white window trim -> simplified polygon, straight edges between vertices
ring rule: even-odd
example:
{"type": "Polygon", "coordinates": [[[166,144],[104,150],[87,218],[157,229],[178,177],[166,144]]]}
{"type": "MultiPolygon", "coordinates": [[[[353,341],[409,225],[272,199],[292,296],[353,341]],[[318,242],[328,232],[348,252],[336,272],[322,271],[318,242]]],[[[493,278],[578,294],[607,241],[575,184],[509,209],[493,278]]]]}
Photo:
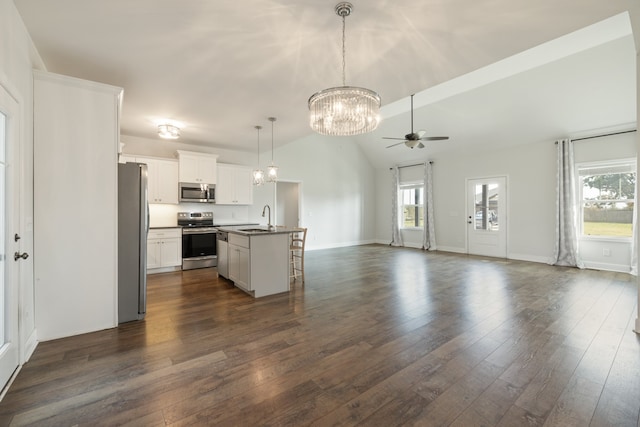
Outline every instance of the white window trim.
{"type": "MultiPolygon", "coordinates": [[[[637,185],[638,187],[637,162],[636,158],[624,158],[622,159],[618,159],[575,163],[576,184],[578,188],[577,203],[577,208],[579,228],[578,233],[578,239],[586,241],[617,242],[631,242],[632,236],[628,237],[616,236],[604,236],[584,235],[583,204],[584,199],[582,194],[583,188],[580,171],[583,169],[602,166],[631,165],[633,170],[636,174],[636,196],[638,193],[637,185]]],[[[637,203],[636,199],[633,203],[637,203]]]]}
{"type": "MultiPolygon", "coordinates": [[[[424,214],[426,208],[424,202],[425,197],[424,192],[424,182],[420,181],[407,181],[403,182],[400,182],[399,191],[402,191],[403,189],[418,188],[422,189],[423,193],[423,204],[418,206],[422,206],[424,214]]],[[[404,221],[401,222],[400,229],[403,230],[407,230],[420,231],[424,230],[424,226],[420,226],[404,227],[404,221]]],[[[404,219],[403,208],[405,206],[402,202],[398,208],[400,212],[399,213],[400,218],[404,219]]],[[[423,223],[424,225],[424,218],[423,223]]]]}

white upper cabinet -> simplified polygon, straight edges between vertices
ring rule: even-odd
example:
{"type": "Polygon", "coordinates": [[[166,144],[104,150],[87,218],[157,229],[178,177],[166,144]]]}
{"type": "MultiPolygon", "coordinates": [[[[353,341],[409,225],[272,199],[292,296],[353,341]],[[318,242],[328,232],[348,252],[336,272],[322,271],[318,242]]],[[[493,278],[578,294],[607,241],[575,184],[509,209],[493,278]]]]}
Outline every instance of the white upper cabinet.
{"type": "Polygon", "coordinates": [[[230,204],[249,205],[253,203],[253,190],[251,168],[243,166],[224,164],[218,164],[218,180],[216,184],[216,204],[230,204]]]}
{"type": "Polygon", "coordinates": [[[203,153],[191,152],[178,150],[179,162],[179,182],[190,183],[216,184],[217,174],[217,161],[218,155],[203,153]]]}
{"type": "Polygon", "coordinates": [[[138,163],[146,163],[148,167],[148,199],[150,204],[151,203],[178,204],[178,163],[170,160],[148,159],[137,158],[138,163]]]}
{"type": "Polygon", "coordinates": [[[152,204],[178,204],[178,162],[174,160],[142,157],[127,155],[121,156],[121,161],[143,163],[147,165],[148,177],[148,202],[152,204]]]}

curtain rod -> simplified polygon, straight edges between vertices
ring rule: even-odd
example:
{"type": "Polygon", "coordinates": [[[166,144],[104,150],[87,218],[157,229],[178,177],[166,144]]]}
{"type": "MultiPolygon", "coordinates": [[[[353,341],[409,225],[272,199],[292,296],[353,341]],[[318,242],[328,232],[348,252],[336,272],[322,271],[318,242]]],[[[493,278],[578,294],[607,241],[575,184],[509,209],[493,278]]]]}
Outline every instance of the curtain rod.
{"type": "MultiPolygon", "coordinates": [[[[421,163],[408,165],[398,166],[399,170],[401,168],[404,168],[418,166],[424,165],[428,162],[425,162],[421,163]]],[[[432,164],[433,164],[433,161],[430,161],[427,163],[432,164]]],[[[389,168],[389,170],[392,170],[394,168],[389,168]]]]}
{"type": "Polygon", "coordinates": [[[574,141],[578,141],[591,139],[609,136],[611,136],[629,133],[636,132],[635,128],[634,130],[623,131],[610,133],[606,134],[598,135],[573,139],[571,140],[574,141]]]}

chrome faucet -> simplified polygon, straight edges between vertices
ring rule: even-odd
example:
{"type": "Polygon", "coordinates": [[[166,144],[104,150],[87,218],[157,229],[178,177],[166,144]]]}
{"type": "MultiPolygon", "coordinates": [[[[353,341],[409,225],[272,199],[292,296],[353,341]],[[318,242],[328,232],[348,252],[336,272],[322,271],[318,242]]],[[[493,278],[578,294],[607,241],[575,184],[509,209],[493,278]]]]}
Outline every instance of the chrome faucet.
{"type": "Polygon", "coordinates": [[[271,209],[269,205],[268,204],[263,207],[262,216],[263,217],[265,217],[265,211],[268,207],[269,216],[268,217],[268,230],[273,230],[274,228],[271,223],[271,209]]]}

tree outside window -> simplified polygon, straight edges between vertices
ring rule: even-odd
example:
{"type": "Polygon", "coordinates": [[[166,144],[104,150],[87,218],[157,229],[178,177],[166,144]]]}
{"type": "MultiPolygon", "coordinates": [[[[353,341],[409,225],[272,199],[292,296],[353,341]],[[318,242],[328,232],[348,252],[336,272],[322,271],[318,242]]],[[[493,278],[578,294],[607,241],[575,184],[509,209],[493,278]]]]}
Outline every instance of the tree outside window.
{"type": "Polygon", "coordinates": [[[631,161],[605,162],[582,165],[578,165],[581,205],[582,235],[587,236],[616,237],[630,238],[632,234],[633,211],[635,200],[635,191],[636,181],[635,160],[631,161]]]}
{"type": "Polygon", "coordinates": [[[424,186],[421,184],[405,184],[400,186],[400,195],[402,218],[402,228],[424,228],[424,186]]]}

